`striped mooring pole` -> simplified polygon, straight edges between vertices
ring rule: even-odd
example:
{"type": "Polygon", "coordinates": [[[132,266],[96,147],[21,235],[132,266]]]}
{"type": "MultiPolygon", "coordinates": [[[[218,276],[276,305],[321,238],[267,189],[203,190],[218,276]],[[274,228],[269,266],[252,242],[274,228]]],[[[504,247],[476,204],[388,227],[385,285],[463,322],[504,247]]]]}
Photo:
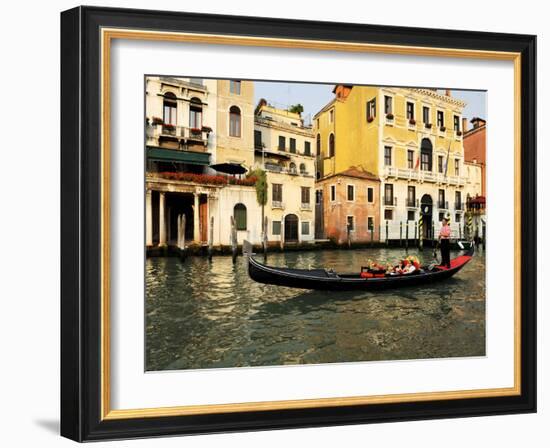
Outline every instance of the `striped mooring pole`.
{"type": "Polygon", "coordinates": [[[468,213],[467,220],[468,238],[469,239],[471,239],[472,235],[472,228],[473,230],[472,221],[472,214],[470,213],[468,213]]]}
{"type": "Polygon", "coordinates": [[[418,237],[419,247],[422,251],[423,247],[423,216],[424,215],[420,214],[418,225],[418,231],[419,233],[418,237]]]}

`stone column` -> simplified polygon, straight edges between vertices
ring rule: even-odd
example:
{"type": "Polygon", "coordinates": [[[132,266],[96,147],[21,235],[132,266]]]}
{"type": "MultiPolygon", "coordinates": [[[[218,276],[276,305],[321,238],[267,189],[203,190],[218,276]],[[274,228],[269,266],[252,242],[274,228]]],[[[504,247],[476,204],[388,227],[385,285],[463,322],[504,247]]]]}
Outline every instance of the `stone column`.
{"type": "Polygon", "coordinates": [[[146,246],[150,248],[153,244],[153,227],[152,204],[152,190],[146,190],[146,204],[145,215],[146,237],[146,246]]]}
{"type": "Polygon", "coordinates": [[[166,246],[166,232],[165,211],[165,192],[159,192],[159,246],[164,247],[166,246]]]}
{"type": "Polygon", "coordinates": [[[193,213],[194,211],[193,222],[194,226],[193,239],[196,243],[200,242],[200,238],[199,215],[199,194],[195,192],[194,196],[194,200],[193,213]]]}

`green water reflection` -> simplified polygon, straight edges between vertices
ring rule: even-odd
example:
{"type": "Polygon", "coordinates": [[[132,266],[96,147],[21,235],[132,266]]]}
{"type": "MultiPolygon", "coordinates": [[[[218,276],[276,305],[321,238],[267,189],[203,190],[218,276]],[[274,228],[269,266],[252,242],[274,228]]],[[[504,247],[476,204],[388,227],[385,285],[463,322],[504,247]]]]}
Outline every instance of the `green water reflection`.
{"type": "MultiPolygon", "coordinates": [[[[176,258],[149,258],[146,262],[146,370],[186,369],[411,359],[475,356],[485,356],[485,254],[478,252],[473,260],[454,278],[433,285],[385,292],[330,292],[308,291],[258,284],[249,279],[243,259],[233,265],[230,257],[215,257],[210,263],[206,258],[191,257],[183,263],[176,258]]],[[[368,249],[370,250],[292,252],[268,255],[268,264],[295,267],[331,267],[338,271],[357,272],[368,258],[396,261],[405,252],[398,249],[368,249]]],[[[424,251],[424,258],[429,262],[433,261],[430,251],[424,251]]]]}

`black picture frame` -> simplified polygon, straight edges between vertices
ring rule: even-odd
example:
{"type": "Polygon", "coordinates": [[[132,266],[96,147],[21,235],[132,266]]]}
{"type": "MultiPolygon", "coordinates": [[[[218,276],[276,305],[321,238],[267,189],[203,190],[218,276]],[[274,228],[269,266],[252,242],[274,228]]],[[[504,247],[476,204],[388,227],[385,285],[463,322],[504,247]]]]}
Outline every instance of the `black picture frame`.
{"type": "Polygon", "coordinates": [[[536,412],[536,82],[536,36],[526,35],[309,21],[92,7],[78,7],[61,13],[61,374],[61,435],[77,441],[147,437],[157,436],[305,427],[536,412]],[[102,206],[101,193],[100,115],[101,111],[100,31],[102,27],[329,41],[370,43],[425,47],[454,48],[521,53],[521,281],[521,394],[514,396],[280,410],[106,420],[101,418],[101,266],[100,239],[102,206]]]}

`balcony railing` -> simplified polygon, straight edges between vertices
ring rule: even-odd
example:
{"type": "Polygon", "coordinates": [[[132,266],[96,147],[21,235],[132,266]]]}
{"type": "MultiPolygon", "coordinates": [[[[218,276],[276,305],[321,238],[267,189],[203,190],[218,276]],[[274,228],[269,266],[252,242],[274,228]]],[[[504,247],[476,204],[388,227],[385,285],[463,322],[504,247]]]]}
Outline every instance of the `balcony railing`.
{"type": "Polygon", "coordinates": [[[284,208],[284,205],[282,201],[276,201],[272,200],[272,207],[275,208],[284,208]]]}
{"type": "Polygon", "coordinates": [[[300,171],[296,168],[286,168],[280,165],[273,163],[265,162],[263,168],[265,171],[296,176],[300,175],[303,176],[309,176],[309,173],[305,170],[300,170],[300,171]]]}
{"type": "Polygon", "coordinates": [[[464,203],[462,202],[455,202],[455,210],[464,210],[464,203]]]}
{"type": "Polygon", "coordinates": [[[385,173],[386,177],[392,177],[398,179],[415,180],[421,182],[435,182],[444,184],[460,186],[466,184],[466,178],[461,176],[446,176],[442,173],[436,173],[431,171],[406,168],[398,168],[389,166],[385,166],[385,173]]]}
{"type": "Polygon", "coordinates": [[[306,210],[311,210],[311,204],[309,203],[301,203],[301,209],[306,210]]]}
{"type": "Polygon", "coordinates": [[[148,134],[154,138],[163,137],[170,137],[187,140],[199,142],[207,146],[209,132],[203,128],[192,128],[184,126],[178,126],[167,124],[157,124],[152,126],[154,132],[148,134]]]}
{"type": "Polygon", "coordinates": [[[448,205],[448,201],[440,200],[438,200],[437,203],[439,209],[447,210],[449,209],[448,205]]]}
{"type": "Polygon", "coordinates": [[[385,196],[383,198],[383,204],[386,206],[396,206],[397,204],[397,198],[395,197],[389,196],[391,197],[385,196]]]}
{"type": "Polygon", "coordinates": [[[406,198],[406,207],[411,208],[418,208],[419,206],[419,200],[414,198],[406,198]]]}

